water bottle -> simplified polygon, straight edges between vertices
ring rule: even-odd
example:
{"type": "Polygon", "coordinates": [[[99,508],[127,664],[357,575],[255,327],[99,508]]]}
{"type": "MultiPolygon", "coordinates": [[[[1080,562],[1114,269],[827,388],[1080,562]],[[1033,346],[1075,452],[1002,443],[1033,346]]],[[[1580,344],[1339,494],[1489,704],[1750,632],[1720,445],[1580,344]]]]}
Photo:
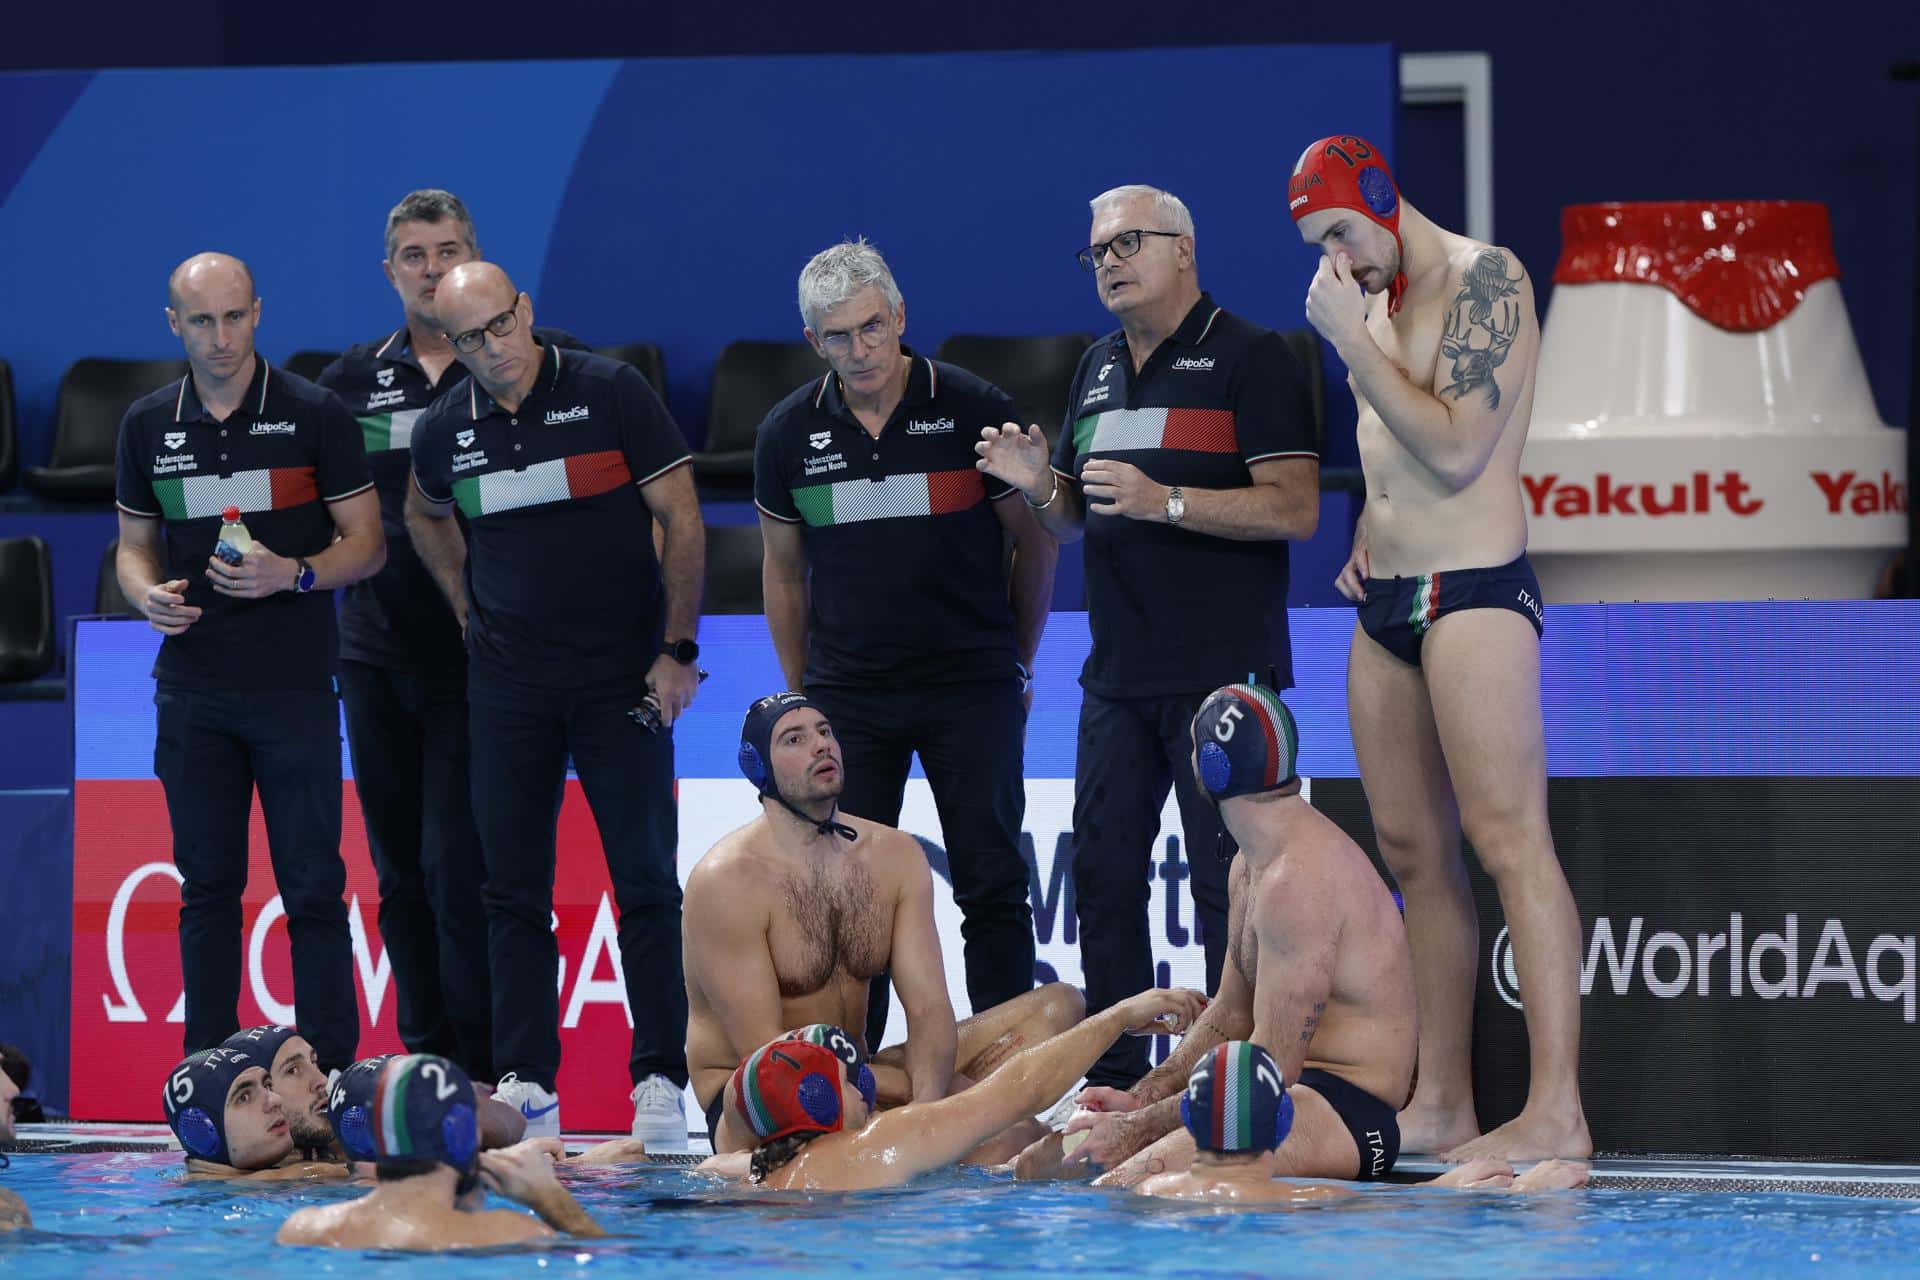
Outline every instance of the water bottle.
{"type": "Polygon", "coordinates": [[[214,554],[230,565],[239,565],[253,545],[253,541],[245,525],[241,522],[239,509],[229,504],[222,512],[222,522],[214,554]]]}

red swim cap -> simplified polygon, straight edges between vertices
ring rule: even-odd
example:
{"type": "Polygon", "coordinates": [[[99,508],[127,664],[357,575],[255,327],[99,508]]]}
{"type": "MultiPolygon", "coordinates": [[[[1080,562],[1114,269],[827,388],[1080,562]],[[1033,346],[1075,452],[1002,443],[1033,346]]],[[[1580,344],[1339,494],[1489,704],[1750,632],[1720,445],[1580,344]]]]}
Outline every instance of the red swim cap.
{"type": "Polygon", "coordinates": [[[840,1130],[845,1121],[840,1088],[848,1070],[840,1057],[827,1046],[803,1040],[782,1039],[762,1047],[741,1063],[731,1079],[741,1117],[764,1144],[800,1132],[830,1133],[840,1130]]]}
{"type": "Polygon", "coordinates": [[[1363,139],[1350,135],[1338,135],[1317,140],[1302,153],[1289,181],[1289,212],[1296,223],[1309,214],[1323,209],[1340,208],[1356,211],[1391,232],[1401,257],[1400,269],[1387,289],[1389,316],[1397,313],[1407,285],[1403,245],[1399,232],[1401,199],[1393,176],[1375,148],[1363,139]]]}

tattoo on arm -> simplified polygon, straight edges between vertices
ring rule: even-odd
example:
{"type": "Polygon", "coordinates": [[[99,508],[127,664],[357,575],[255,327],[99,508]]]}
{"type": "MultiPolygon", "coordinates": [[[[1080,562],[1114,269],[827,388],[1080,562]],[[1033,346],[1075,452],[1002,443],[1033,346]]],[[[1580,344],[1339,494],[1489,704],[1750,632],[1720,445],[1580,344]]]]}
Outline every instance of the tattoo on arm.
{"type": "Polygon", "coordinates": [[[1511,273],[1507,256],[1497,249],[1484,250],[1463,277],[1463,285],[1447,315],[1441,353],[1452,360],[1451,381],[1440,394],[1461,399],[1474,390],[1484,388],[1489,409],[1498,409],[1501,393],[1493,372],[1503,363],[1518,334],[1522,317],[1522,304],[1516,299],[1523,276],[1517,269],[1511,273]]]}
{"type": "Polygon", "coordinates": [[[1309,1043],[1315,1033],[1327,1006],[1326,1001],[1320,1001],[1315,1004],[1311,1013],[1305,1020],[1299,1039],[1302,1044],[1309,1043]]]}

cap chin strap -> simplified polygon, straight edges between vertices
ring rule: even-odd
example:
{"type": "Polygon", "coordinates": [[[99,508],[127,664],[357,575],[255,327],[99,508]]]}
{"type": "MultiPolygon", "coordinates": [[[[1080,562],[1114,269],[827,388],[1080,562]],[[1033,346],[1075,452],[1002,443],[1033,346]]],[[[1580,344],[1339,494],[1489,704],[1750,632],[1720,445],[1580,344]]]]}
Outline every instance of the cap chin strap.
{"type": "Polygon", "coordinates": [[[761,793],[763,797],[772,798],[796,817],[822,835],[837,835],[852,843],[858,840],[858,832],[847,824],[835,821],[837,813],[837,801],[826,818],[816,820],[786,799],[775,783],[761,793]]]}

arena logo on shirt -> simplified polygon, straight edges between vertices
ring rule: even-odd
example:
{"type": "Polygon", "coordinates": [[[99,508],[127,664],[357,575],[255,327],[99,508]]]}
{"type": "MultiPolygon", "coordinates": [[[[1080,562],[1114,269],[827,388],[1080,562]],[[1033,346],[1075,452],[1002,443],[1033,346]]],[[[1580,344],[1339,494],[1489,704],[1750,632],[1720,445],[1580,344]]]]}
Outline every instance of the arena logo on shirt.
{"type": "MultiPolygon", "coordinates": [[[[1878,934],[1867,943],[1860,962],[1843,921],[1829,916],[1822,925],[1809,960],[1803,949],[1799,915],[1787,912],[1779,929],[1755,929],[1749,938],[1748,919],[1735,910],[1722,931],[1688,934],[1664,929],[1647,934],[1644,916],[1632,916],[1622,932],[1608,915],[1595,918],[1581,969],[1581,995],[1591,995],[1602,978],[1614,997],[1632,994],[1637,976],[1641,987],[1656,999],[1675,999],[1691,993],[1700,998],[1815,999],[1823,988],[1844,988],[1851,999],[1899,1003],[1904,1023],[1914,1024],[1920,995],[1916,980],[1916,935],[1878,934]],[[1889,961],[1893,961],[1893,980],[1887,978],[1889,961]]],[[[1500,997],[1513,1008],[1523,1008],[1508,927],[1503,927],[1495,938],[1491,955],[1492,978],[1500,997]]]]}
{"type": "Polygon", "coordinates": [[[1182,357],[1175,360],[1171,367],[1177,371],[1203,371],[1212,370],[1215,366],[1215,357],[1182,357]]]}
{"type": "Polygon", "coordinates": [[[577,405],[569,409],[548,411],[544,420],[547,425],[555,425],[588,419],[590,415],[589,409],[583,405],[577,405]]]}
{"type": "Polygon", "coordinates": [[[391,366],[380,369],[376,375],[376,380],[382,388],[390,388],[393,384],[395,377],[395,369],[391,366]]]}
{"type": "Polygon", "coordinates": [[[176,450],[184,445],[187,435],[183,432],[169,432],[164,434],[163,441],[167,449],[176,450]]]}
{"type": "Polygon", "coordinates": [[[455,437],[457,445],[463,449],[471,446],[475,439],[475,432],[471,428],[457,432],[455,437]]]}
{"type": "Polygon", "coordinates": [[[830,431],[812,432],[808,438],[809,447],[817,451],[826,449],[830,445],[832,436],[830,431]]]}

